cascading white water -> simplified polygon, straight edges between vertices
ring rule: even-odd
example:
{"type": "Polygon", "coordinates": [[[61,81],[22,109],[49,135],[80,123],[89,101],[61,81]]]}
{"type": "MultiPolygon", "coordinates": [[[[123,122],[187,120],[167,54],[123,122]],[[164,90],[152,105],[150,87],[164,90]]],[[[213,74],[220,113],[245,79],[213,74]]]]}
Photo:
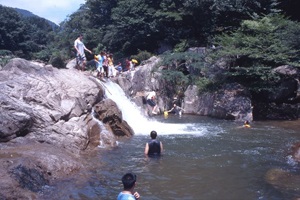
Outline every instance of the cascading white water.
{"type": "Polygon", "coordinates": [[[206,127],[198,128],[193,124],[184,124],[164,123],[156,121],[152,118],[150,119],[146,117],[142,114],[144,112],[142,108],[140,108],[134,103],[129,100],[122,89],[119,85],[109,80],[104,83],[102,82],[100,83],[106,87],[103,88],[107,91],[105,93],[106,97],[111,99],[117,104],[119,108],[122,112],[123,118],[134,130],[135,134],[140,135],[147,135],[153,130],[157,131],[159,135],[178,134],[193,134],[202,135],[207,133],[206,127]]]}
{"type": "Polygon", "coordinates": [[[92,109],[91,115],[93,119],[94,120],[96,121],[101,130],[100,139],[99,143],[100,141],[100,143],[98,147],[103,148],[107,147],[106,146],[103,141],[103,137],[108,137],[109,134],[110,136],[109,130],[107,130],[107,129],[103,123],[103,122],[96,118],[95,115],[95,111],[96,110],[92,109]]]}

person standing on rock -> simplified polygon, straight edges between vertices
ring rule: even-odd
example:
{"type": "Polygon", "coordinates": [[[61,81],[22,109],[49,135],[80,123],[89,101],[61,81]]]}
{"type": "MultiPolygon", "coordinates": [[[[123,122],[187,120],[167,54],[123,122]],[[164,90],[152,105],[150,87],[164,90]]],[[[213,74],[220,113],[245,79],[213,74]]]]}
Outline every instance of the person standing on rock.
{"type": "Polygon", "coordinates": [[[125,66],[123,70],[125,73],[125,71],[129,71],[130,69],[130,62],[128,58],[125,60],[125,66]]]}
{"type": "Polygon", "coordinates": [[[107,60],[108,58],[108,77],[114,77],[114,64],[113,55],[111,54],[109,54],[107,60]]]}
{"type": "Polygon", "coordinates": [[[118,194],[117,200],[139,200],[140,196],[138,192],[134,192],[134,190],[136,183],[136,175],[132,173],[126,173],[122,178],[123,187],[124,187],[123,191],[118,194]]]}
{"type": "Polygon", "coordinates": [[[101,54],[95,56],[95,58],[97,69],[97,76],[98,78],[102,78],[104,73],[103,65],[104,57],[104,52],[99,53],[101,54]]]}
{"type": "Polygon", "coordinates": [[[92,54],[92,51],[86,48],[82,40],[83,40],[83,35],[79,35],[79,36],[74,42],[74,47],[76,51],[76,61],[77,67],[78,65],[80,70],[80,64],[81,66],[81,70],[83,71],[85,70],[86,60],[85,52],[84,52],[85,50],[92,54]]]}
{"type": "Polygon", "coordinates": [[[144,151],[145,155],[150,155],[154,156],[156,155],[160,155],[163,150],[163,146],[162,142],[161,142],[156,139],[157,135],[157,132],[155,131],[151,131],[150,134],[151,139],[150,141],[146,143],[145,149],[144,151]]]}
{"type": "Polygon", "coordinates": [[[108,55],[106,52],[104,55],[103,67],[104,69],[104,75],[107,79],[108,77],[108,55]]]}

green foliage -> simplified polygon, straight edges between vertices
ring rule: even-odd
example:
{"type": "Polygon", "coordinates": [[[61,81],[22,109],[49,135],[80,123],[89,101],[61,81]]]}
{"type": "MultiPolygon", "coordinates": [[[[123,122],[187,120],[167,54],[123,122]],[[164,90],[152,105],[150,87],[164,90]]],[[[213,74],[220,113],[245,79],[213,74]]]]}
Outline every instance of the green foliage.
{"type": "Polygon", "coordinates": [[[34,53],[34,57],[39,60],[42,60],[44,62],[48,62],[50,60],[51,56],[51,51],[48,49],[44,49],[36,53],[34,53]]]}
{"type": "Polygon", "coordinates": [[[164,85],[165,92],[167,96],[171,97],[175,94],[176,95],[183,94],[183,93],[189,85],[194,84],[198,81],[202,71],[206,70],[204,59],[204,55],[200,55],[196,53],[190,52],[177,53],[173,53],[167,52],[162,57],[162,61],[157,66],[163,66],[162,74],[161,78],[164,85]]]}
{"type": "Polygon", "coordinates": [[[163,61],[162,59],[161,65],[165,66],[167,70],[174,70],[183,72],[185,74],[190,74],[190,71],[196,70],[197,71],[198,70],[199,75],[201,70],[205,70],[206,66],[205,65],[205,56],[207,55],[201,55],[197,53],[193,52],[176,52],[172,53],[170,52],[166,52],[163,56],[163,61]]]}
{"type": "MultiPolygon", "coordinates": [[[[0,49],[7,49],[23,57],[48,61],[58,51],[64,60],[74,56],[73,42],[81,34],[85,34],[84,42],[87,47],[97,53],[103,50],[113,53],[117,58],[138,55],[142,52],[148,52],[152,54],[159,54],[167,50],[175,52],[183,52],[190,47],[197,46],[210,46],[216,34],[232,31],[236,34],[234,41],[230,36],[223,38],[224,43],[232,43],[230,51],[226,56],[230,57],[234,63],[240,66],[240,61],[250,61],[249,66],[261,62],[266,65],[273,63],[286,63],[299,64],[297,59],[300,40],[298,26],[294,26],[293,22],[277,18],[251,20],[251,17],[264,16],[273,13],[278,13],[282,9],[288,9],[288,2],[281,0],[235,0],[231,1],[217,0],[207,0],[203,1],[195,0],[109,0],[86,0],[79,10],[72,14],[61,24],[59,29],[55,30],[47,21],[34,16],[23,18],[12,9],[0,6],[0,49]],[[240,34],[241,30],[249,31],[247,38],[240,34]],[[264,33],[273,30],[273,34],[268,34],[263,38],[264,33]],[[242,27],[238,27],[243,20],[242,27]],[[240,37],[240,42],[236,41],[240,37]],[[235,33],[238,28],[239,32],[235,33]],[[237,55],[240,59],[236,59],[237,55]]],[[[141,55],[142,58],[148,55],[141,55]]]]}
{"type": "Polygon", "coordinates": [[[14,56],[12,52],[8,50],[0,50],[0,66],[5,66],[9,61],[9,60],[13,58],[14,56]]]}
{"type": "Polygon", "coordinates": [[[20,17],[17,12],[12,9],[13,8],[4,7],[0,5],[0,36],[1,34],[0,41],[0,49],[6,49],[11,51],[15,51],[20,49],[20,48],[19,44],[25,40],[25,24],[21,21],[20,17]]]}
{"type": "Polygon", "coordinates": [[[163,46],[175,47],[176,52],[182,52],[192,46],[206,46],[214,34],[219,30],[234,30],[239,24],[242,19],[250,19],[249,13],[266,13],[271,11],[267,9],[269,1],[263,0],[258,0],[251,2],[245,0],[225,1],[212,0],[202,1],[191,0],[187,1],[175,0],[115,0],[111,1],[97,0],[87,0],[85,5],[80,8],[77,12],[73,14],[61,25],[63,29],[63,35],[70,44],[76,38],[78,34],[83,32],[87,35],[92,35],[91,39],[85,39],[85,45],[94,48],[98,51],[103,50],[119,54],[121,52],[126,55],[133,55],[137,54],[139,50],[155,53],[165,51],[159,49],[163,46]]]}
{"type": "Polygon", "coordinates": [[[11,51],[7,50],[0,50],[0,57],[8,56],[12,56],[13,55],[11,51]]]}
{"type": "Polygon", "coordinates": [[[194,82],[196,83],[193,83],[197,86],[199,93],[208,92],[210,92],[217,91],[224,83],[229,82],[223,78],[225,77],[223,76],[219,78],[221,79],[215,78],[217,77],[213,78],[201,77],[196,77],[194,82]]]}
{"type": "Polygon", "coordinates": [[[150,52],[138,50],[138,54],[131,57],[132,58],[137,60],[138,62],[139,60],[139,65],[142,61],[147,60],[153,55],[150,53],[150,52]]]}
{"type": "Polygon", "coordinates": [[[299,42],[300,24],[292,21],[279,14],[272,14],[265,16],[250,20],[245,20],[241,23],[241,27],[236,31],[229,34],[224,34],[216,38],[217,44],[221,47],[214,56],[216,59],[225,58],[229,58],[230,66],[229,71],[223,76],[226,76],[228,80],[238,82],[249,88],[254,93],[258,93],[274,89],[273,87],[279,80],[279,76],[272,72],[272,68],[282,65],[288,64],[296,66],[300,66],[299,53],[299,42]]]}
{"type": "Polygon", "coordinates": [[[24,17],[20,16],[13,8],[3,7],[5,6],[0,6],[0,31],[1,35],[0,40],[0,49],[6,49],[12,51],[17,56],[29,59],[36,59],[35,55],[39,55],[37,53],[47,48],[46,46],[49,45],[52,38],[49,37],[53,31],[52,26],[48,21],[42,18],[36,17],[38,16],[24,17]]]}
{"type": "Polygon", "coordinates": [[[188,41],[185,39],[183,40],[182,40],[177,44],[175,45],[173,51],[176,52],[183,52],[187,49],[188,45],[188,41]]]}
{"type": "Polygon", "coordinates": [[[176,96],[181,95],[186,89],[188,85],[189,81],[188,77],[184,75],[181,71],[165,70],[162,71],[162,77],[161,75],[163,86],[164,84],[164,90],[161,92],[163,93],[167,96],[171,98],[175,95],[176,96]]]}
{"type": "Polygon", "coordinates": [[[51,56],[50,63],[51,63],[53,67],[60,68],[65,68],[65,64],[63,60],[60,56],[53,56],[52,58],[51,56]]]}
{"type": "Polygon", "coordinates": [[[288,64],[292,62],[299,62],[299,53],[298,48],[300,43],[298,39],[293,39],[293,43],[291,43],[290,38],[298,38],[297,36],[300,30],[300,24],[289,20],[280,15],[269,15],[256,19],[243,21],[239,29],[231,34],[224,34],[216,38],[217,44],[222,47],[220,51],[218,51],[220,57],[228,57],[232,58],[234,62],[240,66],[242,61],[242,66],[250,65],[243,63],[243,59],[249,63],[249,59],[252,63],[261,63],[265,65],[275,65],[288,64]]]}

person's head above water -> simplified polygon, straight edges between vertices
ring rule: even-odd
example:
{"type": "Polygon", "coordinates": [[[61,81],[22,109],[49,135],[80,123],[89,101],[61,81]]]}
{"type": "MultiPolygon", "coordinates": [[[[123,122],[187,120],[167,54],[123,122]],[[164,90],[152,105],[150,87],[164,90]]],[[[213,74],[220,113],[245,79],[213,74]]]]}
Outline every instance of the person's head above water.
{"type": "Polygon", "coordinates": [[[152,139],[156,139],[157,135],[157,132],[156,131],[152,131],[150,132],[150,136],[152,139]]]}
{"type": "Polygon", "coordinates": [[[124,188],[124,190],[130,190],[135,185],[136,179],[136,175],[132,173],[127,173],[122,177],[122,181],[124,188]]]}

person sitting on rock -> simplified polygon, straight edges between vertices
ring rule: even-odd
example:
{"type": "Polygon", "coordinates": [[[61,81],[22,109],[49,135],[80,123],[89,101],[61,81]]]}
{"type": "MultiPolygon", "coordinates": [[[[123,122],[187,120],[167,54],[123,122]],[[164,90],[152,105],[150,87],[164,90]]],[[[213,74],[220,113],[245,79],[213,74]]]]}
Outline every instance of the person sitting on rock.
{"type": "Polygon", "coordinates": [[[174,111],[175,113],[175,115],[177,115],[181,116],[182,115],[182,111],[184,111],[184,109],[178,106],[174,103],[173,107],[168,111],[166,112],[170,112],[174,111]]]}
{"type": "Polygon", "coordinates": [[[151,113],[153,114],[157,114],[156,110],[157,108],[157,104],[155,102],[156,95],[155,91],[151,91],[153,92],[149,92],[146,96],[146,101],[148,105],[152,107],[151,113]]]}

